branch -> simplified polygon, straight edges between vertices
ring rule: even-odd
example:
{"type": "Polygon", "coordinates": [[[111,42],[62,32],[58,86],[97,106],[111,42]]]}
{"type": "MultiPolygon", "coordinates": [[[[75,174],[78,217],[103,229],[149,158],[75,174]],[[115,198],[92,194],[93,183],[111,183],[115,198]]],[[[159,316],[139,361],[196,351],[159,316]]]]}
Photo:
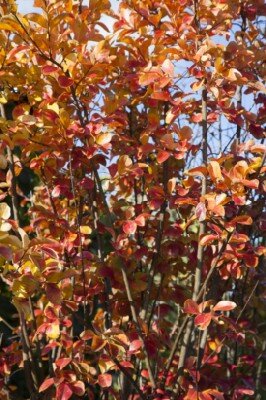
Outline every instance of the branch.
{"type": "MultiPolygon", "coordinates": [[[[203,164],[205,166],[207,166],[208,156],[208,152],[207,148],[208,144],[207,125],[207,94],[206,83],[202,92],[202,142],[203,164]]],[[[199,242],[197,252],[197,265],[196,267],[194,285],[192,299],[195,301],[197,298],[199,290],[201,283],[201,278],[203,265],[204,255],[204,248],[199,242]]],[[[183,343],[181,347],[178,366],[178,371],[180,375],[182,375],[186,357],[187,351],[190,343],[190,339],[192,331],[193,325],[193,319],[190,317],[184,337],[183,343]]],[[[206,221],[201,221],[199,224],[199,230],[198,241],[200,238],[206,231],[206,221]]],[[[204,196],[206,195],[207,187],[207,178],[205,175],[202,179],[202,186],[201,195],[204,196]]]]}

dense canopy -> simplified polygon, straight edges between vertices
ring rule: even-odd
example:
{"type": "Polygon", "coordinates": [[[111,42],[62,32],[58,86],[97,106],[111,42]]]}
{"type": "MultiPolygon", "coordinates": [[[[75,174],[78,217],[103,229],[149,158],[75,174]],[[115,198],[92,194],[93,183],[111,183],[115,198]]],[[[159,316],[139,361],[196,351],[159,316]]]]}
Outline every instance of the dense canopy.
{"type": "Polygon", "coordinates": [[[0,287],[0,398],[4,400],[40,399],[139,400],[214,400],[263,399],[265,395],[265,254],[266,248],[265,171],[265,25],[266,7],[263,0],[119,0],[115,6],[107,0],[35,0],[36,11],[25,15],[19,14],[15,0],[1,0],[0,5],[0,287]]]}

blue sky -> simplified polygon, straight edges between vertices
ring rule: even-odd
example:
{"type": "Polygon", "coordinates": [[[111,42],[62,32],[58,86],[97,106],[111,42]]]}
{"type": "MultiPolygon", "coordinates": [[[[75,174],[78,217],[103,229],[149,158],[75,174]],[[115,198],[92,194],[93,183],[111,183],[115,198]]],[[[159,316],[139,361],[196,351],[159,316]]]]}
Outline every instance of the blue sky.
{"type": "Polygon", "coordinates": [[[33,0],[17,0],[17,3],[19,8],[19,12],[24,13],[28,13],[33,11],[33,0]]]}
{"type": "MultiPolygon", "coordinates": [[[[29,13],[33,11],[34,10],[33,5],[34,0],[17,0],[17,3],[19,8],[19,12],[24,13],[29,13]]],[[[118,6],[118,0],[111,0],[111,3],[113,7],[113,9],[116,9],[118,6]]],[[[88,1],[87,1],[83,3],[86,4],[84,3],[88,4],[88,1]]]]}

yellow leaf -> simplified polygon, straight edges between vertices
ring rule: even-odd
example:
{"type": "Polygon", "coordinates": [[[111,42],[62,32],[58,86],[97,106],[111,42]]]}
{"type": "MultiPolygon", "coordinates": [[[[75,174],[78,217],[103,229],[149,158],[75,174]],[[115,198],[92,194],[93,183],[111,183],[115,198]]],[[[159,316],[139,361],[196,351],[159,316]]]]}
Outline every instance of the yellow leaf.
{"type": "Polygon", "coordinates": [[[49,104],[47,105],[47,109],[54,111],[55,113],[59,115],[60,111],[58,104],[59,103],[54,102],[56,103],[49,104]]]}
{"type": "Polygon", "coordinates": [[[53,339],[57,339],[60,335],[60,329],[59,324],[55,323],[51,323],[49,327],[48,327],[46,331],[46,336],[47,334],[48,338],[53,339]]]}
{"type": "Polygon", "coordinates": [[[7,165],[7,160],[5,156],[1,154],[0,157],[0,169],[6,169],[7,165]]]}
{"type": "Polygon", "coordinates": [[[92,230],[89,226],[88,226],[82,225],[84,226],[80,226],[80,232],[83,234],[91,234],[92,230]]]}
{"type": "Polygon", "coordinates": [[[0,29],[4,30],[13,31],[14,29],[15,28],[6,22],[4,22],[0,21],[0,29]]]}
{"type": "Polygon", "coordinates": [[[118,162],[118,172],[120,175],[124,173],[127,169],[127,168],[131,167],[133,163],[129,156],[125,155],[121,155],[118,162]]]}
{"type": "Polygon", "coordinates": [[[169,180],[167,184],[167,188],[169,193],[172,194],[175,189],[176,185],[176,178],[173,178],[169,179],[169,180]]]}
{"type": "Polygon", "coordinates": [[[30,241],[30,240],[27,234],[22,228],[18,228],[18,231],[20,235],[22,240],[23,248],[26,249],[29,247],[30,241]]]}
{"type": "Polygon", "coordinates": [[[221,57],[217,57],[214,63],[214,66],[216,70],[218,73],[222,73],[224,70],[224,64],[223,66],[224,59],[221,57]]]}
{"type": "Polygon", "coordinates": [[[5,220],[10,218],[11,212],[10,208],[7,203],[0,203],[0,218],[5,219],[5,220]]]}
{"type": "Polygon", "coordinates": [[[0,99],[0,104],[6,104],[8,100],[7,100],[6,96],[2,93],[1,92],[0,99]]]}
{"type": "Polygon", "coordinates": [[[176,115],[172,113],[172,110],[169,110],[166,115],[166,119],[165,120],[166,124],[168,124],[172,123],[177,116],[176,115]]]}
{"type": "Polygon", "coordinates": [[[237,81],[237,79],[242,77],[241,73],[236,69],[234,68],[230,68],[229,71],[228,69],[224,75],[229,81],[237,81]]]}
{"type": "Polygon", "coordinates": [[[15,279],[12,286],[12,291],[16,297],[20,299],[24,299],[29,298],[30,294],[31,296],[37,288],[38,287],[38,283],[32,278],[27,275],[24,275],[18,279],[15,279]]]}
{"type": "Polygon", "coordinates": [[[70,119],[69,114],[65,109],[60,109],[59,113],[60,119],[61,122],[64,127],[66,128],[68,127],[70,123],[70,119]]]}
{"type": "Polygon", "coordinates": [[[112,134],[110,133],[104,133],[99,135],[98,135],[96,139],[96,143],[99,145],[103,145],[107,144],[111,141],[112,137],[112,134]]]}
{"type": "Polygon", "coordinates": [[[203,86],[205,82],[205,81],[203,78],[201,81],[197,81],[192,84],[191,87],[193,91],[197,91],[201,89],[203,86]]]}

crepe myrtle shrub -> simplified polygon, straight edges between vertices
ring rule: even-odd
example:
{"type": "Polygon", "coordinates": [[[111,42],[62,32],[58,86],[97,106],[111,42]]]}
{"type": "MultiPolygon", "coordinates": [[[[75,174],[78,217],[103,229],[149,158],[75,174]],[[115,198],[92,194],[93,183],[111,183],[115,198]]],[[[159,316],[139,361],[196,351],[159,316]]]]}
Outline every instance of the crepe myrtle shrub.
{"type": "Polygon", "coordinates": [[[33,12],[23,15],[14,0],[1,0],[0,7],[0,287],[0,395],[1,399],[108,400],[216,400],[263,399],[265,395],[265,240],[266,221],[265,200],[265,62],[265,5],[263,0],[123,0],[114,1],[102,0],[35,0],[33,12]]]}

